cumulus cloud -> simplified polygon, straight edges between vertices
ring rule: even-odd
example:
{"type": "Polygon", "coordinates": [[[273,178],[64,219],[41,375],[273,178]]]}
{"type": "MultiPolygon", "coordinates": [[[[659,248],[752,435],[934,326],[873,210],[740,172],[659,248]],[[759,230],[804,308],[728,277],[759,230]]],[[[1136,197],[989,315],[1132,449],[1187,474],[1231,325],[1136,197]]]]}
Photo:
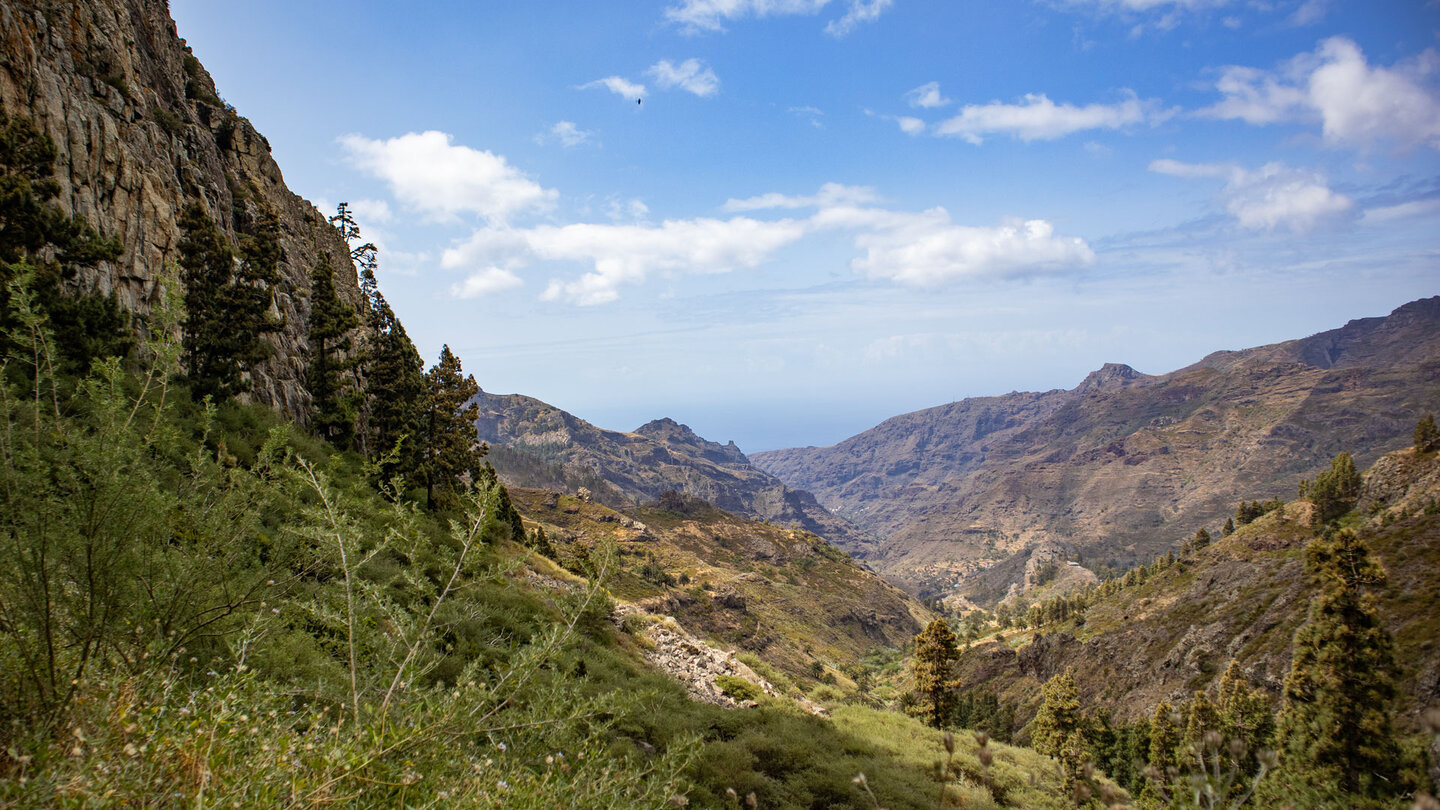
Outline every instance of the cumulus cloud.
{"type": "Polygon", "coordinates": [[[825,32],[837,38],[842,38],[850,33],[861,24],[875,21],[893,4],[893,0],[851,0],[849,9],[842,17],[827,24],[825,32]]]}
{"type": "Polygon", "coordinates": [[[436,219],[452,219],[463,213],[477,214],[493,221],[503,221],[516,214],[546,210],[553,206],[557,193],[538,184],[497,154],[454,144],[449,134],[435,131],[411,133],[386,140],[374,140],[355,134],[342,136],[339,141],[350,163],[361,170],[385,181],[396,198],[408,206],[436,219]]]}
{"type": "Polygon", "coordinates": [[[1314,52],[1298,56],[1273,71],[1240,66],[1225,67],[1215,85],[1224,99],[1198,113],[1203,116],[1222,119],[1236,119],[1259,125],[1298,121],[1319,121],[1325,142],[1334,145],[1366,146],[1379,142],[1390,142],[1403,147],[1422,145],[1440,148],[1440,95],[1436,91],[1433,77],[1440,72],[1440,54],[1433,49],[1388,68],[1369,65],[1359,45],[1345,37],[1333,37],[1322,41],[1314,52]]]}
{"type": "Polygon", "coordinates": [[[628,99],[644,98],[649,94],[645,85],[633,83],[619,76],[610,76],[580,85],[576,88],[581,90],[602,88],[628,99]]]}
{"type": "Polygon", "coordinates": [[[666,20],[679,25],[685,30],[692,33],[701,31],[718,32],[725,30],[724,23],[748,17],[763,18],[773,16],[800,15],[813,15],[819,13],[831,0],[681,0],[677,4],[667,7],[663,12],[666,20]]]}
{"type": "Polygon", "coordinates": [[[905,94],[905,98],[911,107],[930,109],[942,107],[951,103],[951,99],[944,97],[941,93],[939,83],[933,81],[913,89],[905,94]]]}
{"type": "Polygon", "coordinates": [[[772,209],[829,208],[842,205],[857,206],[875,202],[878,198],[872,187],[848,186],[837,183],[825,183],[816,195],[785,195],[775,192],[743,199],[729,199],[724,206],[725,211],[742,212],[772,209]]]}
{"type": "Polygon", "coordinates": [[[713,70],[694,57],[676,65],[667,60],[662,60],[648,69],[646,74],[653,77],[662,89],[679,88],[700,97],[709,97],[718,91],[720,82],[713,70]]]}
{"type": "Polygon", "coordinates": [[[1081,268],[1094,262],[1094,253],[1082,238],[1057,236],[1050,222],[1038,219],[1008,221],[992,228],[955,225],[942,207],[918,213],[881,208],[873,189],[828,183],[812,195],[767,194],[726,202],[727,212],[815,209],[809,216],[766,219],[747,216],[607,224],[581,223],[523,228],[491,223],[444,252],[440,265],[447,270],[470,271],[472,275],[452,289],[457,296],[472,297],[520,286],[516,271],[536,264],[589,266],[579,277],[551,279],[540,298],[589,307],[617,300],[624,288],[641,284],[656,274],[718,273],[757,267],[772,259],[777,252],[814,233],[839,233],[852,240],[858,254],[850,264],[858,274],[916,287],[935,287],[967,279],[1016,277],[1081,268]]]}
{"type": "Polygon", "coordinates": [[[1191,164],[1169,159],[1152,161],[1150,171],[1188,179],[1207,178],[1223,178],[1227,181],[1220,197],[1226,209],[1243,228],[1271,231],[1282,229],[1298,233],[1307,232],[1324,223],[1350,215],[1355,205],[1349,197],[1330,189],[1325,177],[1317,172],[1290,168],[1273,161],[1252,172],[1234,164],[1191,164]]]}
{"type": "Polygon", "coordinates": [[[571,148],[589,142],[594,133],[590,131],[581,130],[574,122],[561,120],[536,136],[535,141],[541,144],[557,141],[567,148],[571,148]]]}
{"type": "Polygon", "coordinates": [[[487,267],[471,274],[463,281],[452,286],[451,295],[463,299],[473,299],[523,286],[523,282],[519,277],[509,270],[497,267],[487,267]]]}
{"type": "Polygon", "coordinates": [[[1024,141],[1057,139],[1076,132],[1099,129],[1113,130],[1140,124],[1158,124],[1169,117],[1170,113],[1161,109],[1157,102],[1140,100],[1132,94],[1116,104],[1091,104],[1081,107],[1068,104],[1056,104],[1043,94],[1027,94],[1021,104],[992,103],[984,105],[966,105],[958,115],[934,125],[931,129],[936,135],[958,137],[972,144],[981,144],[985,135],[1007,134],[1024,141]]]}
{"type": "Polygon", "coordinates": [[[872,278],[889,280],[908,286],[935,288],[965,280],[1019,277],[1077,269],[1092,265],[1096,257],[1083,238],[1055,236],[1053,225],[1046,220],[1010,221],[994,227],[954,225],[945,209],[937,208],[917,214],[874,210],[833,210],[816,215],[817,225],[860,228],[853,241],[864,253],[851,262],[854,270],[872,278]]]}
{"type": "MultiPolygon", "coordinates": [[[[831,0],[679,0],[663,10],[665,20],[680,26],[685,33],[723,32],[727,23],[747,18],[761,18],[798,15],[813,16],[825,9],[831,0]]],[[[838,38],[845,36],[861,24],[874,21],[893,4],[893,0],[849,0],[845,14],[827,24],[825,28],[826,33],[838,38]]]]}
{"type": "Polygon", "coordinates": [[[779,249],[803,237],[804,224],[790,220],[768,222],[738,216],[727,220],[707,218],[667,221],[657,225],[611,225],[583,223],[560,226],[545,225],[526,229],[486,228],[444,253],[441,266],[451,269],[483,265],[523,266],[538,261],[590,263],[593,270],[572,281],[551,280],[541,299],[593,306],[617,300],[622,287],[641,283],[656,272],[713,273],[758,266],[779,249]]]}

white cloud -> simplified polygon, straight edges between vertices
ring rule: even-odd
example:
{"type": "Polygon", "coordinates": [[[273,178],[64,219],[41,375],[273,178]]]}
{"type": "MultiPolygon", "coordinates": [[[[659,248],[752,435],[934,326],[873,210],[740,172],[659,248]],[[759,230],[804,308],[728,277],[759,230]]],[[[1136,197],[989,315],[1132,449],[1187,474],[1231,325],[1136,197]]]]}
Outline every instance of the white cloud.
{"type": "Polygon", "coordinates": [[[1435,90],[1433,78],[1440,70],[1440,55],[1432,49],[1389,68],[1369,66],[1361,49],[1350,38],[1333,37],[1322,41],[1313,53],[1301,54],[1273,72],[1238,66],[1225,68],[1215,86],[1225,98],[1198,113],[1207,117],[1242,120],[1259,125],[1291,121],[1320,121],[1324,140],[1331,145],[1367,146],[1384,140],[1401,146],[1428,145],[1440,149],[1440,97],[1435,90]]]}
{"type": "Polygon", "coordinates": [[[552,280],[542,296],[543,300],[561,300],[580,305],[596,305],[618,299],[620,287],[638,284],[655,272],[713,273],[758,266],[779,249],[803,237],[804,224],[791,220],[768,222],[740,217],[725,220],[707,218],[664,222],[659,225],[609,225],[584,223],[519,229],[487,228],[444,253],[441,266],[452,268],[491,264],[522,266],[535,261],[576,262],[589,263],[594,269],[574,281],[552,280]]]}
{"type": "Polygon", "coordinates": [[[451,295],[463,299],[473,299],[523,286],[523,281],[511,271],[497,267],[488,267],[473,273],[463,281],[452,286],[451,295]]]}
{"type": "Polygon", "coordinates": [[[557,141],[567,148],[571,148],[589,142],[594,133],[590,131],[581,130],[574,122],[562,120],[536,136],[535,141],[541,144],[557,141]]]}
{"type": "Polygon", "coordinates": [[[926,123],[921,119],[909,116],[899,116],[894,119],[905,134],[915,136],[923,134],[926,129],[926,123]]]}
{"type": "Polygon", "coordinates": [[[966,105],[958,115],[934,125],[932,131],[937,135],[959,137],[973,144],[981,144],[985,135],[1007,134],[1025,141],[1056,139],[1077,132],[1098,129],[1118,129],[1144,123],[1155,125],[1167,119],[1172,113],[1160,109],[1158,102],[1141,100],[1130,94],[1117,104],[1092,104],[1080,107],[1069,104],[1056,104],[1043,94],[1026,94],[1023,104],[1005,104],[997,101],[986,105],[966,105]]]}
{"type": "Polygon", "coordinates": [[[633,83],[619,76],[610,76],[580,85],[576,88],[580,90],[602,88],[628,99],[637,99],[646,97],[649,93],[644,85],[633,83]]]}
{"type": "Polygon", "coordinates": [[[711,68],[704,66],[700,60],[692,58],[674,66],[669,60],[662,60],[647,70],[647,74],[653,77],[663,90],[678,87],[699,97],[707,97],[717,93],[720,83],[718,78],[711,68]]]}
{"type": "Polygon", "coordinates": [[[1316,172],[1290,168],[1278,163],[1269,163],[1254,172],[1233,164],[1190,164],[1168,159],[1159,159],[1150,164],[1150,171],[1188,179],[1207,178],[1224,178],[1226,182],[1221,198],[1227,210],[1243,228],[1271,231],[1283,229],[1298,233],[1309,232],[1322,223],[1337,220],[1350,214],[1355,205],[1348,196],[1331,190],[1324,176],[1316,172]]]}
{"type": "Polygon", "coordinates": [[[825,183],[817,194],[812,196],[794,196],[772,193],[744,199],[729,199],[724,206],[724,210],[731,212],[740,212],[773,209],[828,208],[839,206],[856,206],[875,202],[878,198],[873,188],[852,186],[835,183],[825,183]]]}
{"type": "Polygon", "coordinates": [[[676,4],[664,9],[664,17],[669,21],[680,25],[687,31],[692,33],[702,31],[718,32],[725,30],[724,23],[748,17],[762,18],[772,16],[815,15],[828,4],[830,0],[681,0],[676,4]]]}
{"type": "Polygon", "coordinates": [[[348,205],[358,221],[362,226],[367,223],[382,225],[391,222],[393,218],[393,214],[387,202],[383,200],[367,199],[356,199],[348,205]]]}
{"type": "Polygon", "coordinates": [[[826,33],[838,38],[846,36],[861,24],[876,21],[885,10],[893,4],[893,0],[851,0],[849,9],[841,18],[828,23],[825,29],[826,33]]]}
{"type": "Polygon", "coordinates": [[[870,277],[889,280],[908,286],[932,288],[972,279],[1017,277],[1082,268],[1094,263],[1095,254],[1082,238],[1055,236],[1052,223],[1044,220],[1012,221],[994,227],[956,226],[942,207],[917,214],[890,212],[838,211],[818,214],[815,219],[855,225],[870,219],[871,227],[856,234],[855,245],[865,252],[851,263],[854,269],[870,277]]]}
{"type": "Polygon", "coordinates": [[[352,165],[386,182],[396,198],[407,205],[435,219],[452,219],[463,212],[477,214],[493,221],[504,221],[514,214],[548,210],[558,196],[554,190],[544,188],[508,163],[505,158],[487,151],[454,145],[449,134],[434,130],[421,133],[411,133],[387,140],[374,140],[353,134],[338,139],[352,165]]]}
{"type": "Polygon", "coordinates": [[[822,119],[825,113],[817,107],[808,106],[796,106],[788,108],[788,112],[794,115],[801,117],[806,118],[813,127],[820,129],[825,129],[822,119]]]}
{"type": "Polygon", "coordinates": [[[1330,0],[1304,0],[1289,19],[1290,24],[1299,27],[1316,24],[1323,21],[1328,12],[1330,5],[1330,0]]]}
{"type": "Polygon", "coordinates": [[[930,109],[942,107],[951,103],[951,99],[944,97],[941,93],[939,83],[933,81],[915,88],[905,94],[905,98],[911,107],[930,109]]]}
{"type": "Polygon", "coordinates": [[[1386,206],[1373,207],[1365,210],[1361,220],[1363,224],[1377,224],[1401,219],[1440,216],[1440,198],[1429,198],[1386,206]]]}
{"type": "Polygon", "coordinates": [[[613,221],[643,221],[649,213],[649,208],[642,200],[635,198],[624,200],[617,198],[610,198],[606,204],[606,214],[613,221]]]}

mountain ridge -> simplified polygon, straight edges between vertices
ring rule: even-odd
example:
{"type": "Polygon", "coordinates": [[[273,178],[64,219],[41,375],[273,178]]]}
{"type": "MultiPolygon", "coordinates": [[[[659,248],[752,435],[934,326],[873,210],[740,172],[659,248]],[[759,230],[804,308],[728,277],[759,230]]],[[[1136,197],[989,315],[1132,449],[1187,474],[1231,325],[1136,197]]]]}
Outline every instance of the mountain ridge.
{"type": "Polygon", "coordinates": [[[937,592],[1038,542],[1060,542],[1094,563],[1123,569],[1172,547],[1204,525],[1215,530],[1239,500],[1287,494],[1341,450],[1350,450],[1363,464],[1404,445],[1416,418],[1440,405],[1440,296],[1407,303],[1388,316],[1354,320],[1335,330],[1253,349],[1212,353],[1196,363],[1165,374],[1145,376],[1122,364],[1106,364],[1074,388],[967,399],[899,416],[829,447],[752,453],[752,463],[794,487],[810,490],[829,509],[883,539],[875,547],[855,550],[892,579],[937,592]]]}
{"type": "Polygon", "coordinates": [[[582,487],[603,504],[616,508],[630,508],[659,498],[668,491],[700,499],[720,509],[744,516],[802,528],[836,543],[864,548],[871,539],[848,522],[831,515],[807,492],[794,489],[755,467],[733,442],[723,445],[704,439],[688,427],[669,418],[655,419],[628,433],[606,430],[538,399],[519,394],[497,395],[482,391],[472,400],[480,409],[475,424],[478,439],[490,445],[490,460],[505,481],[516,486],[578,492],[582,487]]]}

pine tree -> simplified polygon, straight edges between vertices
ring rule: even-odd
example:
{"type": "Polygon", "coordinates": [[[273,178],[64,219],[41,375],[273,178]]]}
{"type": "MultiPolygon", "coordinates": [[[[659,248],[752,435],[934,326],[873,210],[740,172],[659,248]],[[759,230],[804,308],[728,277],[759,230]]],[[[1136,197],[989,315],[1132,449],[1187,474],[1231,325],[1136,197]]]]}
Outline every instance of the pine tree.
{"type": "Polygon", "coordinates": [[[953,712],[956,704],[956,697],[952,682],[952,671],[959,657],[957,638],[943,618],[936,618],[915,639],[914,670],[916,692],[928,703],[929,722],[935,728],[940,728],[953,712]]]}
{"type": "Polygon", "coordinates": [[[1192,540],[1192,546],[1193,550],[1197,551],[1208,546],[1211,542],[1212,538],[1208,531],[1202,527],[1197,530],[1192,540]]]}
{"type": "Polygon", "coordinates": [[[1348,512],[1359,497],[1361,478],[1349,453],[1341,452],[1332,461],[1329,469],[1316,477],[1314,481],[1302,485],[1303,495],[1311,500],[1315,507],[1317,522],[1324,523],[1334,521],[1348,512]]]}
{"type": "Polygon", "coordinates": [[[1386,574],[1354,532],[1346,528],[1315,539],[1307,550],[1307,567],[1323,582],[1323,592],[1311,606],[1308,621],[1296,632],[1291,670],[1284,683],[1284,705],[1280,719],[1280,737],[1292,779],[1338,789],[1349,794],[1381,797],[1395,793],[1399,751],[1392,727],[1392,706],[1396,693],[1393,642],[1380,620],[1375,600],[1365,589],[1384,585],[1386,574]]]}
{"type": "Polygon", "coordinates": [[[1437,426],[1432,414],[1428,414],[1418,422],[1413,435],[1413,443],[1419,452],[1430,452],[1440,447],[1440,430],[1437,426]]]}
{"type": "Polygon", "coordinates": [[[1220,723],[1219,713],[1215,705],[1203,691],[1196,691],[1193,696],[1188,707],[1186,725],[1181,741],[1180,751],[1184,759],[1182,764],[1192,767],[1196,765],[1196,757],[1204,750],[1204,738],[1208,732],[1219,731],[1220,723]]]}
{"type": "Polygon", "coordinates": [[[1148,756],[1148,762],[1163,782],[1178,768],[1177,753],[1180,746],[1180,733],[1177,727],[1176,713],[1168,702],[1163,700],[1157,705],[1150,724],[1150,740],[1148,756]]]}
{"type": "Polygon", "coordinates": [[[471,401],[481,390],[472,376],[462,376],[461,361],[444,345],[438,363],[425,374],[427,393],[421,423],[422,430],[420,476],[426,490],[426,505],[431,508],[446,500],[447,494],[459,488],[461,476],[468,474],[472,479],[480,474],[482,461],[488,449],[482,444],[477,444],[474,421],[478,414],[478,406],[471,401]]]}
{"type": "Polygon", "coordinates": [[[1222,528],[1222,537],[1227,537],[1235,532],[1235,524],[1233,518],[1227,517],[1226,521],[1222,528]]]}
{"type": "Polygon", "coordinates": [[[0,110],[0,352],[8,349],[8,331],[15,327],[9,303],[9,283],[28,273],[38,308],[46,314],[55,344],[67,369],[83,375],[95,358],[126,355],[133,343],[128,318],[113,297],[79,287],[79,269],[117,258],[123,250],[118,239],[103,239],[84,218],[68,216],[58,206],[59,185],[54,178],[53,166],[58,153],[53,141],[28,118],[10,117],[0,110]]]}
{"type": "Polygon", "coordinates": [[[1063,746],[1072,733],[1084,732],[1084,719],[1081,714],[1077,686],[1073,676],[1073,671],[1068,668],[1064,672],[1053,676],[1042,688],[1042,704],[1032,723],[1031,730],[1032,747],[1039,753],[1059,757],[1063,746]]]}
{"type": "Polygon", "coordinates": [[[356,408],[352,397],[344,396],[342,374],[352,367],[352,361],[341,358],[352,346],[349,333],[361,324],[355,309],[338,296],[334,281],[334,272],[328,254],[322,253],[320,262],[312,272],[308,336],[310,344],[310,357],[306,378],[312,398],[311,422],[316,433],[338,448],[348,448],[352,442],[356,418],[356,408]]]}
{"type": "Polygon", "coordinates": [[[1237,741],[1244,746],[1243,753],[1234,764],[1247,777],[1256,774],[1258,763],[1255,755],[1272,745],[1274,732],[1274,717],[1263,692],[1251,688],[1237,661],[1232,660],[1221,679],[1218,692],[1219,731],[1227,741],[1237,741]]]}
{"type": "Polygon", "coordinates": [[[186,206],[180,218],[182,237],[179,247],[186,312],[183,333],[186,372],[194,395],[225,399],[243,390],[243,373],[267,356],[267,348],[260,335],[279,328],[266,317],[270,304],[270,287],[278,278],[277,271],[263,260],[236,262],[235,254],[220,230],[198,202],[186,206]]]}

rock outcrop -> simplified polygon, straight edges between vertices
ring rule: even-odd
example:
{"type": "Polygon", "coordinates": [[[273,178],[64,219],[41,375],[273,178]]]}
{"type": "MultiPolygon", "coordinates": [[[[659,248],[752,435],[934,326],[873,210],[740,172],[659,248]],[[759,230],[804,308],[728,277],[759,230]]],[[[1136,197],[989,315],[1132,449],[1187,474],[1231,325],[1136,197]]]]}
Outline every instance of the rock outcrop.
{"type": "Polygon", "coordinates": [[[1427,412],[1440,412],[1440,296],[1408,303],[1386,317],[1362,319],[1308,338],[1241,351],[1217,352],[1184,369],[1150,377],[1121,364],[1106,364],[1073,389],[975,398],[899,416],[832,446],[753,453],[752,463],[794,487],[813,492],[823,506],[885,540],[874,546],[846,547],[892,580],[943,592],[959,578],[989,568],[970,598],[990,605],[1018,580],[1018,567],[1005,559],[1045,541],[1061,542],[1085,564],[1097,562],[1123,569],[1176,547],[1203,526],[1214,534],[1239,501],[1292,496],[1300,479],[1315,476],[1339,450],[1349,451],[1361,465],[1408,444],[1416,421],[1427,412]]]}
{"type": "Polygon", "coordinates": [[[233,239],[271,215],[278,221],[282,279],[275,291],[273,313],[283,328],[266,336],[273,348],[272,356],[251,373],[253,398],[295,418],[304,415],[310,398],[303,385],[310,272],[322,253],[330,255],[341,297],[357,305],[361,297],[346,245],[321,211],[288,190],[265,138],[221,98],[210,76],[181,40],[162,0],[3,0],[0,4],[0,105],[7,115],[29,117],[54,139],[59,154],[56,171],[62,209],[87,219],[104,237],[119,237],[125,252],[78,281],[86,288],[114,295],[124,308],[144,314],[158,298],[157,287],[167,264],[177,260],[178,214],[190,201],[198,201],[233,239]]]}

